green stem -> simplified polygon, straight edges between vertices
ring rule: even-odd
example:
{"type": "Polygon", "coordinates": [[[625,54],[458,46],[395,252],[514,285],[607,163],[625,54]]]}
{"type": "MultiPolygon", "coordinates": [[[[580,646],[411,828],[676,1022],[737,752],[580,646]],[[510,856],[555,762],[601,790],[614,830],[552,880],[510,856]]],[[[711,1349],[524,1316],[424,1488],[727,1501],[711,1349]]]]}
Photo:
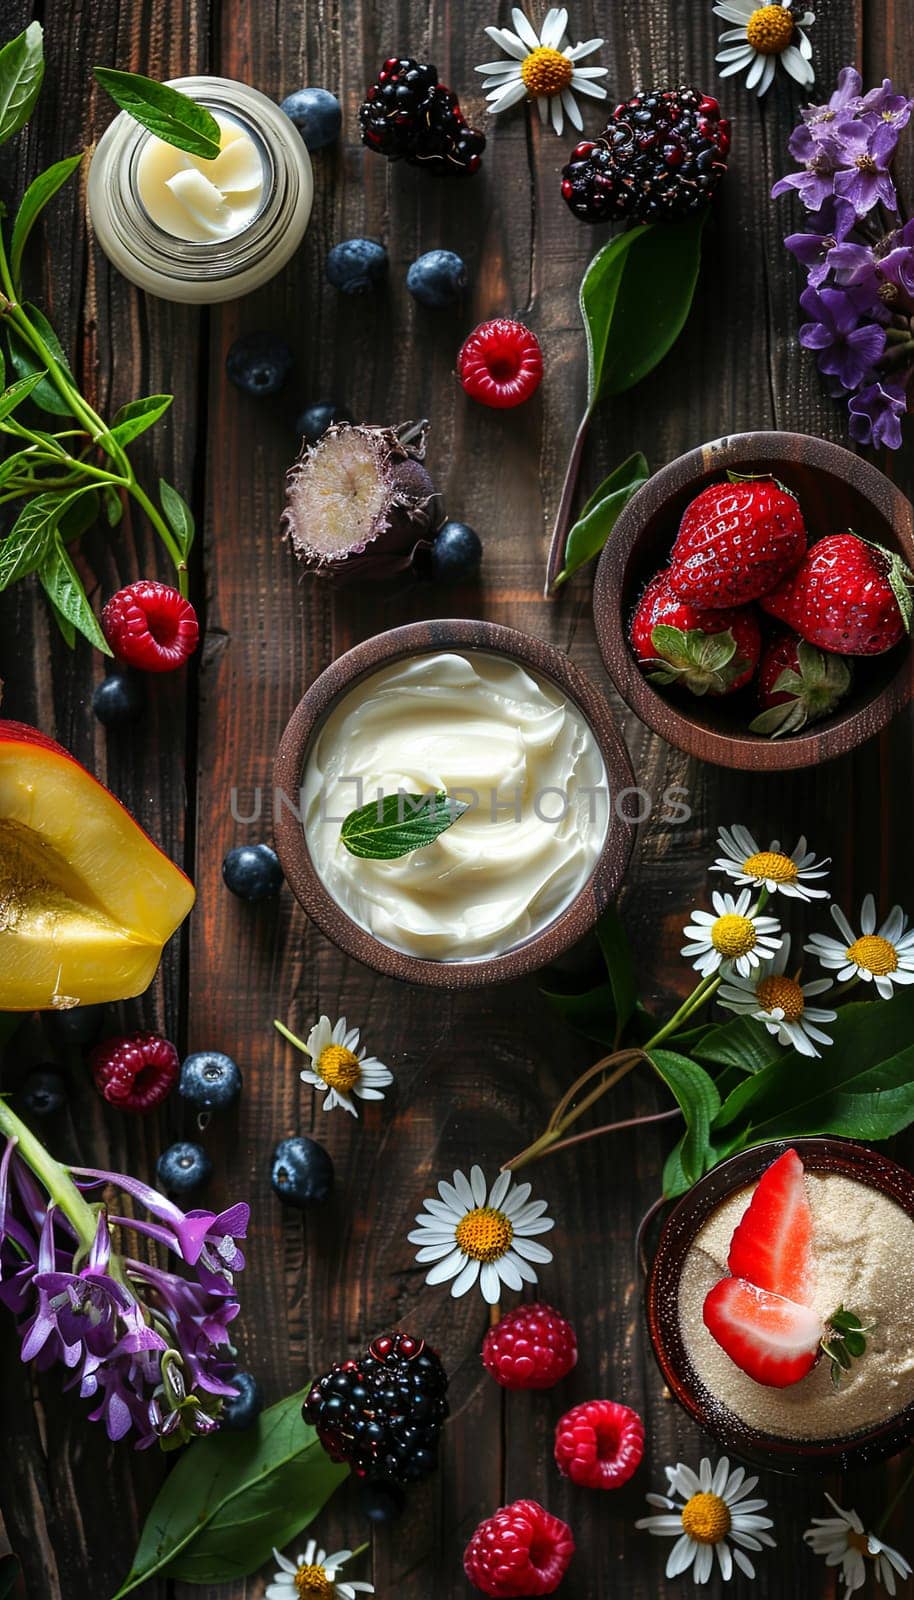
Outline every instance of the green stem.
{"type": "Polygon", "coordinates": [[[685,1022],[711,998],[719,986],[721,979],[719,974],[703,978],[670,1019],[655,1034],[644,1047],[648,1052],[678,1030],[681,1024],[685,1022]]]}
{"type": "Polygon", "coordinates": [[[910,1467],[904,1475],[898,1488],[883,1513],[878,1525],[877,1531],[881,1534],[889,1524],[893,1513],[914,1480],[914,1460],[912,1460],[910,1467]]]}
{"type": "Polygon", "coordinates": [[[90,1249],[97,1231],[97,1216],[67,1173],[16,1115],[5,1100],[0,1097],[0,1132],[16,1141],[17,1152],[45,1188],[50,1198],[72,1226],[83,1250],[90,1249]]]}

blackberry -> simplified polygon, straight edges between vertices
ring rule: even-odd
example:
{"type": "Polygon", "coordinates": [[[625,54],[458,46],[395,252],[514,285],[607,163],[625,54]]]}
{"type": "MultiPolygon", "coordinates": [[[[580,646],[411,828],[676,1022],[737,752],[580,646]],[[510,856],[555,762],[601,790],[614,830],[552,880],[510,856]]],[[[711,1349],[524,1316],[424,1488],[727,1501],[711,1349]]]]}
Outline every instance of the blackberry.
{"type": "Polygon", "coordinates": [[[616,108],[600,140],[579,142],[562,174],[562,193],[571,210],[581,219],[594,223],[627,220],[642,223],[682,221],[707,203],[725,173],[730,141],[730,121],[721,117],[718,101],[696,88],[683,85],[675,90],[643,90],[616,108]]]}
{"type": "Polygon", "coordinates": [[[371,149],[393,160],[401,160],[439,175],[469,176],[478,171],[486,141],[484,133],[469,126],[452,91],[439,82],[436,66],[409,58],[388,57],[358,112],[363,142],[371,149]]]}
{"type": "Polygon", "coordinates": [[[335,1462],[348,1462],[357,1476],[370,1482],[381,1482],[402,1487],[426,1477],[437,1465],[438,1437],[449,1410],[446,1395],[448,1379],[439,1357],[423,1340],[398,1332],[376,1338],[360,1358],[338,1363],[313,1384],[303,1408],[304,1419],[315,1428],[325,1450],[335,1462]]]}

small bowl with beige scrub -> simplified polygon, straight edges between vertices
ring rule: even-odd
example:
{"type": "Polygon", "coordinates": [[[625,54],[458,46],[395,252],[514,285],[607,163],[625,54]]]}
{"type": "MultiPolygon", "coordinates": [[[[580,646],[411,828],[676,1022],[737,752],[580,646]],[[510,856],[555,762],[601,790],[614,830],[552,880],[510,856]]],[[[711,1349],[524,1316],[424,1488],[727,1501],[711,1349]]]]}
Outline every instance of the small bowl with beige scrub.
{"type": "Polygon", "coordinates": [[[635,789],[632,770],[605,699],[554,646],[482,620],[446,620],[408,625],[371,639],[334,662],[307,691],[283,734],[274,769],[276,844],[287,880],[307,913],[340,948],[380,971],[410,981],[454,989],[507,980],[547,964],[589,931],[620,885],[632,848],[633,832],[624,797],[635,789]],[[467,807],[436,839],[395,859],[368,859],[351,854],[341,836],[343,819],[356,808],[377,805],[379,797],[437,795],[467,807]]]}
{"type": "Polygon", "coordinates": [[[201,76],[173,79],[170,84],[210,110],[220,131],[220,154],[212,160],[194,156],[164,141],[121,111],[100,140],[89,167],[88,201],[92,227],[105,253],[125,276],[151,294],[168,300],[209,303],[235,298],[266,283],[286,264],[302,241],[309,219],[314,192],[310,157],[299,131],[272,100],[246,85],[219,77],[201,76]]]}

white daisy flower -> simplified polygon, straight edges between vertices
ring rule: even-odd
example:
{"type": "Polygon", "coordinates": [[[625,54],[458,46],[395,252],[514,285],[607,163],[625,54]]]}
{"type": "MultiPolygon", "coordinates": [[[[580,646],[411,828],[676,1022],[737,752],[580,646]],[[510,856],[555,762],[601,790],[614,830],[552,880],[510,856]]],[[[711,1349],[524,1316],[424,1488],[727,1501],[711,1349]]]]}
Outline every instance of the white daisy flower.
{"type": "Polygon", "coordinates": [[[737,883],[804,900],[829,897],[828,890],[812,886],[811,880],[825,878],[831,859],[816,861],[813,851],[807,853],[805,837],[801,837],[789,856],[781,850],[779,841],[774,839],[766,851],[760,848],[750,832],[740,825],[719,829],[717,844],[724,854],[713,862],[710,870],[724,872],[737,883]]]}
{"type": "Polygon", "coordinates": [[[681,954],[692,959],[692,965],[705,978],[723,968],[732,969],[747,978],[754,968],[774,954],[781,947],[782,937],[779,924],[775,918],[758,914],[758,905],[752,903],[751,891],[745,888],[736,900],[731,894],[714,892],[712,898],[713,913],[700,910],[693,911],[692,920],[684,929],[685,937],[692,941],[682,947],[681,954]]]}
{"type": "Polygon", "coordinates": [[[556,135],[562,135],[565,115],[575,129],[583,130],[583,122],[575,93],[599,100],[606,99],[607,89],[595,81],[608,73],[605,67],[581,67],[576,64],[599,49],[605,41],[595,38],[572,46],[567,39],[568,11],[563,7],[552,7],[547,11],[539,35],[521,8],[512,9],[513,31],[491,26],[485,29],[486,34],[504,51],[507,58],[481,64],[475,70],[484,75],[489,112],[496,115],[526,98],[536,101],[543,125],[550,118],[556,135]]]}
{"type": "Polygon", "coordinates": [[[698,1473],[682,1463],[665,1468],[668,1484],[668,1494],[648,1494],[645,1499],[662,1513],[639,1520],[635,1526],[662,1537],[677,1538],[666,1564],[666,1577],[672,1579],[693,1568],[693,1579],[698,1585],[709,1581],[714,1570],[715,1553],[722,1580],[729,1581],[736,1566],[746,1577],[755,1578],[755,1568],[746,1551],[759,1552],[764,1546],[775,1547],[775,1541],[768,1531],[773,1525],[771,1519],[758,1514],[768,1507],[763,1498],[748,1498],[759,1482],[758,1476],[747,1477],[744,1466],[731,1471],[728,1458],[722,1457],[713,1470],[707,1457],[701,1460],[698,1473]]]}
{"type": "Polygon", "coordinates": [[[833,1010],[809,1006],[806,1001],[832,988],[831,979],[816,979],[805,984],[786,974],[790,948],[790,936],[785,934],[780,950],[771,958],[762,962],[751,976],[729,975],[720,986],[716,998],[723,1007],[739,1015],[747,1015],[761,1022],[784,1046],[792,1046],[804,1056],[819,1057],[817,1044],[830,1045],[833,1039],[818,1025],[835,1020],[837,1013],[833,1010]]]}
{"type": "Polygon", "coordinates": [[[329,1555],[318,1547],[314,1540],[310,1540],[303,1554],[293,1563],[274,1548],[273,1554],[279,1569],[265,1591],[265,1600],[354,1600],[357,1594],[374,1594],[374,1587],[370,1583],[354,1581],[337,1581],[338,1570],[352,1558],[352,1551],[345,1550],[329,1555]]]}
{"type": "Polygon", "coordinates": [[[273,1023],[283,1037],[311,1058],[313,1068],[301,1070],[301,1080],[324,1093],[323,1110],[328,1111],[340,1106],[357,1118],[358,1113],[352,1095],[362,1100],[380,1100],[384,1098],[383,1090],[395,1080],[387,1067],[360,1047],[360,1031],[356,1028],[349,1029],[345,1016],[332,1026],[328,1017],[324,1014],[312,1028],[306,1041],[301,1040],[278,1020],[273,1023]]]}
{"type": "Polygon", "coordinates": [[[753,0],[719,0],[712,8],[717,17],[737,25],[721,32],[718,42],[722,47],[715,58],[721,65],[719,76],[724,78],[747,70],[746,87],[762,96],[773,83],[778,62],[802,88],[814,84],[815,74],[811,63],[812,47],[805,31],[815,22],[815,13],[787,0],[757,6],[753,0]]]}
{"type": "Polygon", "coordinates": [[[863,1588],[866,1582],[867,1560],[871,1561],[878,1582],[884,1586],[890,1596],[896,1595],[895,1574],[905,1580],[913,1570],[903,1556],[874,1535],[866,1532],[856,1511],[841,1509],[827,1492],[826,1498],[837,1514],[834,1518],[816,1518],[802,1536],[815,1554],[824,1556],[828,1567],[840,1566],[845,1596],[863,1588]]]}
{"type": "Polygon", "coordinates": [[[533,1237],[550,1231],[554,1226],[545,1201],[530,1201],[531,1184],[514,1185],[510,1172],[501,1172],[489,1191],[481,1167],[474,1164],[468,1179],[461,1171],[454,1172],[452,1184],[442,1180],[438,1185],[438,1198],[428,1198],[416,1220],[418,1227],[407,1236],[419,1248],[416,1259],[420,1265],[433,1264],[425,1280],[430,1285],[452,1280],[451,1295],[457,1299],[479,1282],[483,1298],[491,1305],[499,1303],[503,1286],[520,1291],[524,1282],[535,1284],[538,1280],[533,1264],[550,1263],[553,1254],[533,1237]]]}
{"type": "Polygon", "coordinates": [[[815,956],[825,968],[836,971],[839,983],[858,978],[873,982],[881,998],[888,999],[892,996],[894,986],[914,984],[914,928],[909,929],[906,914],[897,904],[877,931],[874,897],[868,893],[861,906],[861,935],[857,936],[840,908],[833,904],[830,912],[842,936],[840,940],[814,933],[804,950],[815,956]]]}

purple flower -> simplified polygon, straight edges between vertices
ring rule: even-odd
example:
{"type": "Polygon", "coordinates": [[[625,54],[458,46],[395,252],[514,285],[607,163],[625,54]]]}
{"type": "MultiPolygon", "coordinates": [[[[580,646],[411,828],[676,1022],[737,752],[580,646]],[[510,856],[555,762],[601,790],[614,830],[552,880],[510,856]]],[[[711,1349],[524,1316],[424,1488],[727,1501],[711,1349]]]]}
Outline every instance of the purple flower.
{"type": "Polygon", "coordinates": [[[826,288],[819,290],[808,288],[800,297],[801,306],[814,320],[801,326],[798,339],[804,347],[816,351],[818,366],[823,373],[834,377],[847,392],[858,387],[883,352],[885,345],[885,331],[874,323],[860,323],[858,310],[843,290],[826,288]]]}
{"type": "Polygon", "coordinates": [[[896,305],[900,296],[887,294],[883,285],[890,285],[901,292],[914,302],[914,248],[910,245],[898,245],[877,258],[877,272],[882,284],[882,299],[889,305],[896,305]]]}
{"type": "Polygon", "coordinates": [[[825,105],[810,105],[801,112],[803,123],[812,126],[834,122],[837,113],[860,111],[864,103],[861,97],[862,81],[860,74],[855,68],[848,66],[840,70],[837,82],[837,87],[825,105]]]}
{"type": "Polygon", "coordinates": [[[846,236],[855,221],[853,209],[846,201],[836,201],[832,198],[816,213],[809,215],[810,231],[788,235],[785,239],[785,246],[807,270],[808,282],[813,287],[819,287],[827,275],[831,265],[830,257],[835,248],[846,236]]]}
{"type": "Polygon", "coordinates": [[[837,175],[844,164],[842,148],[832,135],[819,139],[810,138],[808,154],[802,158],[804,163],[800,171],[787,174],[775,183],[771,191],[773,199],[795,189],[808,211],[817,212],[832,198],[836,191],[837,175]]]}
{"type": "Polygon", "coordinates": [[[898,143],[898,132],[888,124],[878,121],[872,126],[861,119],[839,123],[838,132],[843,157],[842,168],[834,177],[834,192],[852,204],[858,217],[866,216],[879,202],[893,213],[897,206],[897,198],[889,170],[898,143]]]}
{"type": "Polygon", "coordinates": [[[886,77],[880,87],[872,89],[863,97],[862,106],[864,112],[892,126],[898,131],[906,126],[910,118],[914,101],[903,95],[895,93],[892,81],[886,77]]]}
{"type": "Polygon", "coordinates": [[[897,449],[902,443],[902,420],[907,410],[907,400],[904,387],[899,382],[878,382],[859,391],[849,401],[850,422],[849,427],[852,438],[858,443],[897,449]]]}

